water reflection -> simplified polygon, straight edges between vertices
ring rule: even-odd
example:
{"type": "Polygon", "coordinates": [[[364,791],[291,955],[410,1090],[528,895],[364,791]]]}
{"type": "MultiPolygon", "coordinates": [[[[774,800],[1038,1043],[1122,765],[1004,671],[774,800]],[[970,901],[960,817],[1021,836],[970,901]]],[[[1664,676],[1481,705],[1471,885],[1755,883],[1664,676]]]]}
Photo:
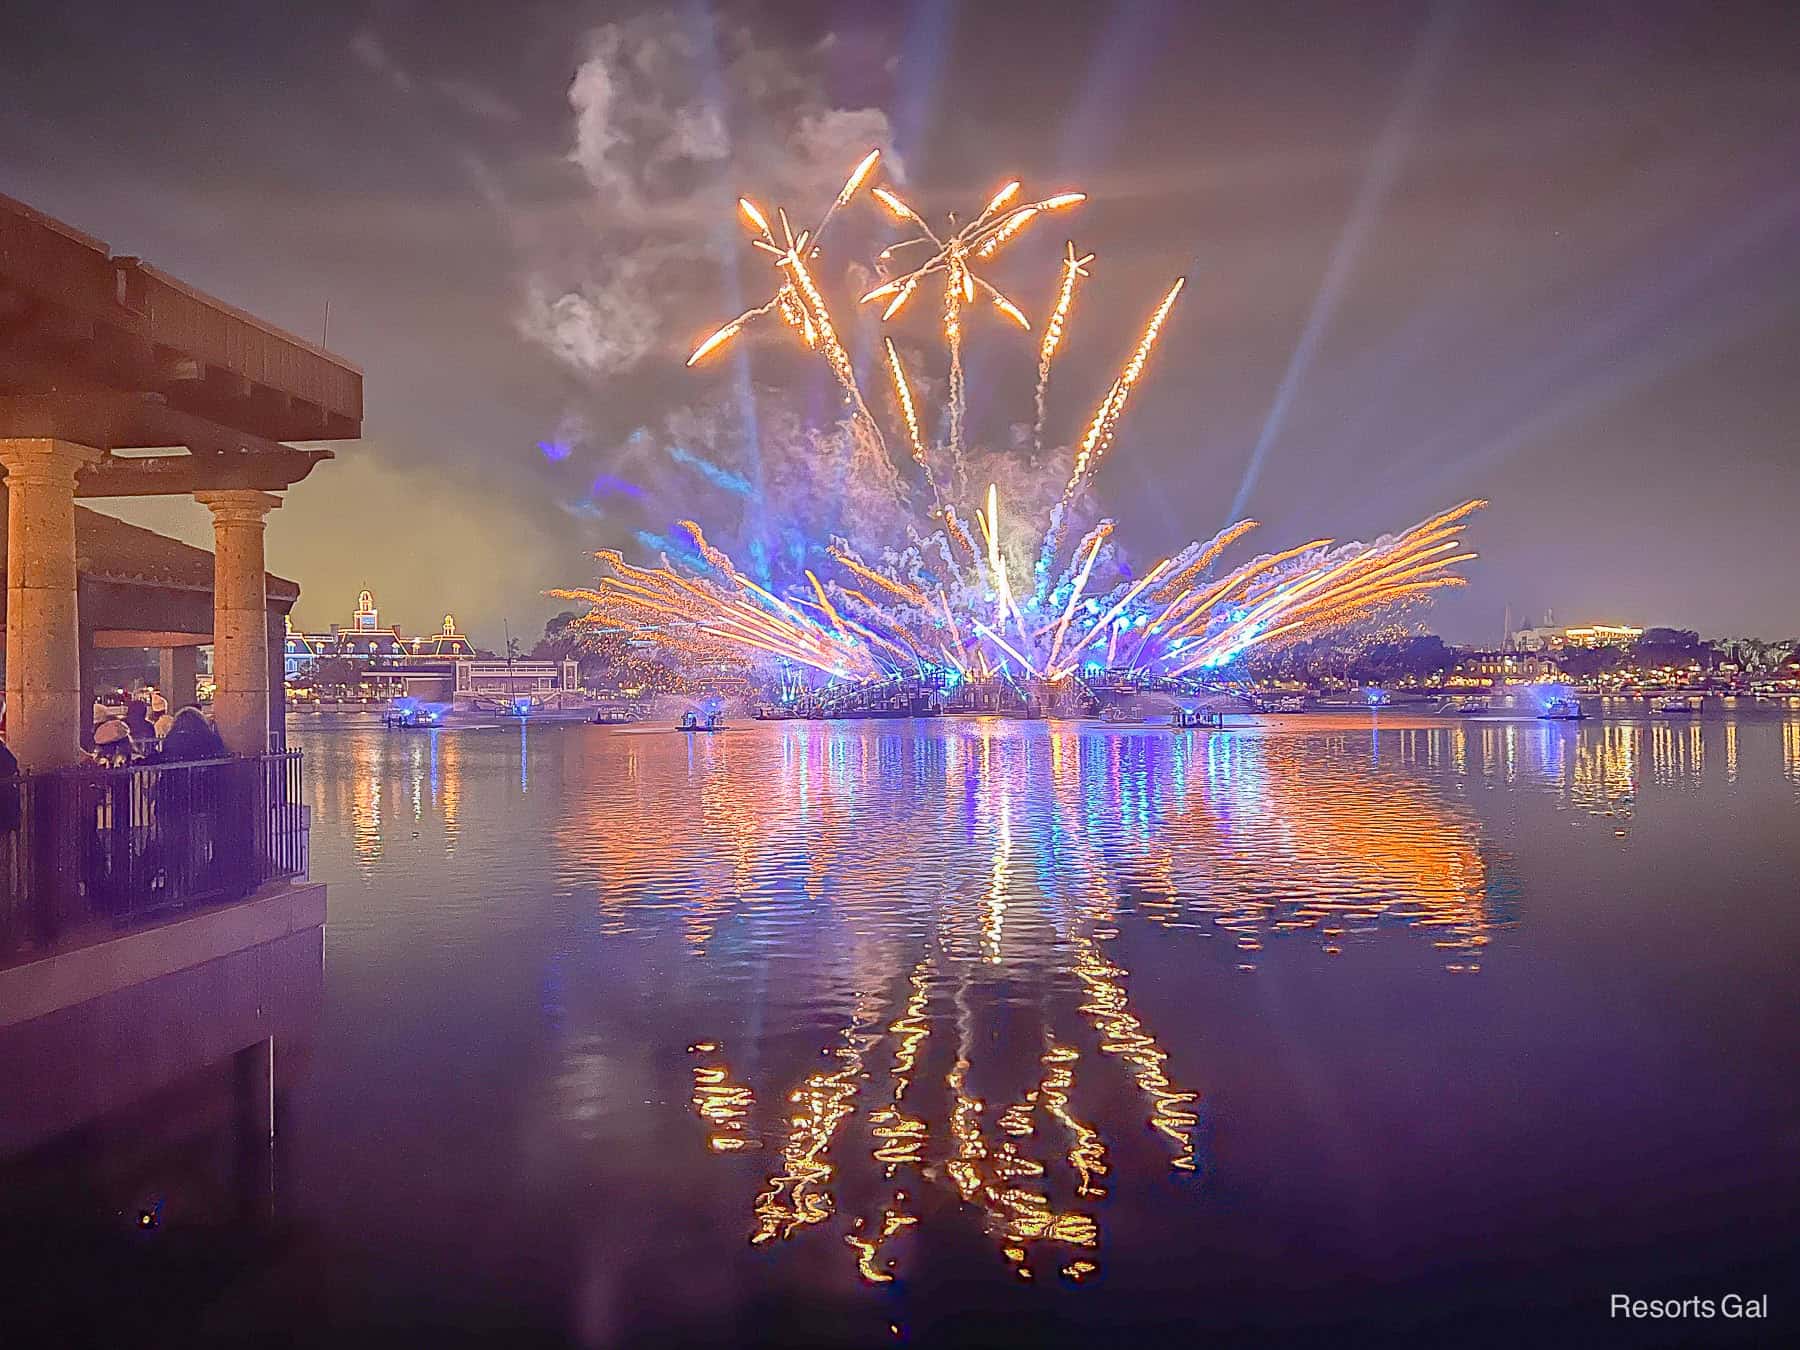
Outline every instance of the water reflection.
{"type": "Polygon", "coordinates": [[[1136,1005],[1121,934],[1133,922],[1213,936],[1228,965],[1253,973],[1267,943],[1305,938],[1331,956],[1397,933],[1453,972],[1474,972],[1498,924],[1501,877],[1469,809],[1418,767],[1479,772],[1497,756],[1518,768],[1518,738],[1476,745],[1461,726],[1416,733],[1380,762],[1361,731],[1315,738],[961,722],[845,729],[792,725],[672,745],[651,731],[612,734],[601,753],[570,740],[563,760],[573,806],[555,826],[562,885],[593,900],[603,935],[645,941],[670,928],[696,962],[725,961],[720,976],[812,951],[789,992],[800,1016],[819,1020],[810,1069],[770,1082],[740,1075],[721,1025],[693,1047],[691,1106],[710,1153],[766,1152],[770,1161],[748,1208],[748,1241],[773,1245],[831,1227],[865,1280],[892,1279],[921,1220],[949,1197],[966,1207],[1019,1278],[1087,1276],[1099,1268],[1102,1198],[1113,1180],[1115,1148],[1095,1108],[1125,1092],[1171,1173],[1204,1176],[1198,1090],[1136,1005]]]}
{"type": "MultiPolygon", "coordinates": [[[[1581,841],[1651,823],[1714,830],[1722,786],[1774,788],[1784,808],[1800,774],[1800,726],[1608,721],[1409,720],[1386,714],[1270,720],[1220,732],[1000,721],[748,725],[718,736],[581,726],[344,735],[307,746],[319,840],[335,840],[347,875],[386,878],[333,911],[337,933],[360,923],[432,951],[428,1028],[485,998],[457,1053],[487,1044],[491,1008],[526,1019],[549,1067],[522,1115],[549,1123],[582,1176],[729,1238],[749,1271],[873,1286],[931,1278],[942,1253],[976,1250],[1005,1281],[1081,1282],[1104,1271],[1115,1290],[1163,1227],[1297,1177],[1346,1172],[1352,1113],[1373,1108],[1318,1063],[1232,1062],[1273,1021],[1264,1049],[1326,1044],[1344,1021],[1401,1092],[1467,1100],[1458,1035],[1481,1045],[1480,1011],[1518,998],[1530,951],[1581,905],[1586,936],[1621,918],[1600,888],[1525,898],[1522,880],[1645,856],[1657,836],[1597,851],[1581,841]],[[1245,1102],[1281,1099],[1258,1123],[1301,1121],[1267,1148],[1280,1164],[1248,1176],[1245,1102]]],[[[1558,967],[1587,979],[1579,952],[1558,967]]]]}
{"type": "MultiPolygon", "coordinates": [[[[1271,933],[1314,933],[1332,955],[1341,952],[1343,940],[1391,923],[1419,931],[1467,969],[1488,941],[1488,864],[1479,847],[1473,813],[1422,781],[1351,755],[1345,742],[1215,735],[1204,741],[1199,776],[1160,807],[1158,827],[1138,842],[1146,867],[1136,880],[1149,895],[1141,906],[1151,919],[1171,923],[1203,920],[1233,936],[1247,970],[1271,933]]],[[[1401,739],[1401,763],[1444,756],[1446,734],[1401,739]]]]}
{"type": "Polygon", "coordinates": [[[443,856],[454,858],[461,830],[467,738],[479,733],[472,729],[452,733],[439,728],[394,733],[366,725],[328,738],[305,737],[307,797],[318,830],[327,833],[342,831],[348,838],[358,874],[366,881],[375,877],[390,847],[394,810],[403,813],[409,829],[429,824],[437,825],[443,856]]]}

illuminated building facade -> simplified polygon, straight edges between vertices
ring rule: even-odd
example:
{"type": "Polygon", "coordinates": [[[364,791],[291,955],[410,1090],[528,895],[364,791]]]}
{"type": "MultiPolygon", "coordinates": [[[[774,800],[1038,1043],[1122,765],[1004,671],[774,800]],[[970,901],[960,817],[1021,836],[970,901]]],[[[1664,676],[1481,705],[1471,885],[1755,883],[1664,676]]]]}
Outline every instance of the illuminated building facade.
{"type": "Polygon", "coordinates": [[[1512,633],[1510,639],[1513,650],[1523,652],[1552,651],[1567,647],[1594,649],[1605,647],[1630,647],[1642,636],[1643,628],[1620,624],[1595,624],[1582,626],[1525,628],[1512,633]]]}
{"type": "Polygon", "coordinates": [[[456,662],[476,659],[479,654],[468,638],[459,632],[453,615],[447,613],[438,632],[407,640],[396,626],[382,627],[372,591],[362,589],[348,627],[333,624],[327,632],[303,632],[289,625],[284,640],[284,673],[290,681],[304,675],[319,661],[334,657],[346,658],[371,668],[395,666],[432,668],[436,674],[449,676],[456,662]]]}
{"type": "Polygon", "coordinates": [[[458,660],[454,662],[454,692],[458,700],[558,693],[574,693],[578,690],[577,663],[573,660],[499,660],[458,660]]]}
{"type": "Polygon", "coordinates": [[[305,677],[326,659],[348,659],[361,668],[359,681],[364,696],[405,696],[440,702],[477,702],[529,696],[535,700],[577,692],[577,664],[573,661],[504,660],[479,651],[458,629],[454,616],[447,613],[436,633],[408,638],[394,625],[383,625],[371,590],[361,590],[349,625],[311,633],[289,627],[284,641],[284,668],[289,681],[305,677]]]}
{"type": "Polygon", "coordinates": [[[1528,651],[1497,651],[1477,650],[1466,652],[1459,656],[1447,682],[1454,684],[1483,684],[1534,683],[1553,677],[1555,672],[1551,660],[1528,651]]]}

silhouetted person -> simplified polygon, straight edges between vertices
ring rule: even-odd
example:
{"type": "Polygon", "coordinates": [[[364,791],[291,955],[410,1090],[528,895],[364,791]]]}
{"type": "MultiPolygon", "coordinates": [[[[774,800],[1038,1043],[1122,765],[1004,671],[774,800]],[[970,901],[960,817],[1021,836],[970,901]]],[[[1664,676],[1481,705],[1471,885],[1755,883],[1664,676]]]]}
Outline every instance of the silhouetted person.
{"type": "Polygon", "coordinates": [[[190,706],[179,710],[163,740],[163,762],[169,763],[226,757],[227,751],[217,731],[198,709],[190,706]]]}
{"type": "Polygon", "coordinates": [[[135,750],[141,755],[153,749],[156,738],[155,729],[150,717],[148,704],[140,699],[131,699],[126,706],[124,721],[135,750]]]}
{"type": "MultiPolygon", "coordinates": [[[[89,860],[87,879],[91,906],[97,913],[118,914],[130,908],[129,885],[130,862],[133,852],[132,786],[130,774],[110,773],[85,780],[80,789],[85,799],[79,809],[79,826],[85,841],[89,860]]],[[[103,768],[123,769],[133,760],[134,742],[126,720],[115,718],[101,723],[94,732],[95,758],[103,768]]]]}
{"type": "Polygon", "coordinates": [[[192,891],[247,893],[252,883],[257,764],[247,761],[182,769],[197,761],[229,758],[229,753],[213,724],[195,707],[182,708],[164,738],[156,796],[160,828],[177,871],[192,891]]]}

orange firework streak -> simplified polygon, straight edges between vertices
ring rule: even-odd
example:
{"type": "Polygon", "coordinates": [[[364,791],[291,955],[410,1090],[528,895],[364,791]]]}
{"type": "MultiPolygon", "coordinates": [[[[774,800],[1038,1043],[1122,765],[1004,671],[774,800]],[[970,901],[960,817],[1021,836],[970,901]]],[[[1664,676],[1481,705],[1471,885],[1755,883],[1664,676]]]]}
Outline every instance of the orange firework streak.
{"type": "MultiPolygon", "coordinates": [[[[1009,180],[968,223],[941,235],[889,186],[872,189],[876,202],[917,234],[882,251],[882,262],[911,247],[917,264],[863,294],[863,301],[887,300],[881,318],[893,319],[926,281],[943,285],[943,332],[950,360],[946,448],[953,468],[942,480],[934,470],[912,383],[891,340],[882,344],[906,446],[943,528],[917,529],[901,518],[909,543],[880,546],[885,564],[866,563],[850,543],[834,540],[824,550],[862,590],[807,571],[791,599],[748,579],[691,519],[680,522],[707,566],[706,576],[689,575],[665,557],[660,568],[632,568],[614,551],[596,555],[606,573],[593,589],[555,592],[591,604],[582,630],[599,637],[631,630],[677,657],[716,661],[732,651],[752,665],[775,659],[808,667],[832,679],[866,680],[898,673],[929,675],[938,662],[982,675],[1066,678],[1076,669],[1071,654],[1105,646],[1109,662],[1128,652],[1130,669],[1172,679],[1219,666],[1253,647],[1271,648],[1382,613],[1463,582],[1454,569],[1474,557],[1452,537],[1481,502],[1470,501],[1369,546],[1319,539],[1242,564],[1217,581],[1206,578],[1225,551],[1254,527],[1237,521],[1204,545],[1191,545],[1136,579],[1103,546],[1114,525],[1104,520],[1084,535],[1059,583],[1051,580],[1076,506],[1117,437],[1131,394],[1142,379],[1186,283],[1178,278],[1157,304],[1132,351],[1068,453],[1067,482],[1040,536],[1033,589],[1021,595],[1012,579],[1024,571],[1002,536],[993,488],[985,511],[962,512],[952,497],[968,486],[961,471],[966,403],[962,350],[973,303],[984,298],[1020,328],[1030,328],[1025,314],[978,272],[1036,219],[1085,199],[1073,191],[1022,203],[1019,182],[1009,180]],[[980,526],[979,542],[964,520],[971,513],[980,526]]],[[[864,488],[892,492],[897,513],[906,509],[905,493],[812,266],[824,228],[871,177],[880,158],[873,151],[859,162],[814,229],[795,232],[784,210],[776,223],[747,197],[738,202],[754,248],[772,258],[780,280],[774,296],[709,335],[689,360],[696,363],[725,345],[758,316],[774,311],[825,361],[845,395],[851,468],[864,488]]],[[[1040,342],[1033,445],[1041,447],[1046,381],[1070,328],[1076,292],[1093,258],[1069,245],[1040,342]]]]}

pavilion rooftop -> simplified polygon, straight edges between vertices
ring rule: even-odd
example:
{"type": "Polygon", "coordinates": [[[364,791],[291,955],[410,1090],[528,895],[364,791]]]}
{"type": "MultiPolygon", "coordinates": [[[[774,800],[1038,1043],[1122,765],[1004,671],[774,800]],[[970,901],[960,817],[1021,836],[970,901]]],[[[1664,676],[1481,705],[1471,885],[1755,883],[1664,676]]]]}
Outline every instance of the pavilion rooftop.
{"type": "MultiPolygon", "coordinates": [[[[210,595],[214,586],[214,560],[213,553],[98,511],[77,507],[75,513],[76,570],[82,578],[169,590],[201,592],[210,595]]],[[[296,582],[265,572],[265,589],[269,600],[290,605],[298,599],[300,588],[296,582]]],[[[4,491],[0,491],[0,580],[5,576],[4,546],[7,530],[4,491]]]]}
{"type": "Polygon", "coordinates": [[[107,451],[169,449],[178,453],[148,457],[111,455],[80,475],[82,496],[168,494],[220,488],[285,489],[332,452],[321,447],[298,449],[283,443],[354,439],[362,433],[362,372],[353,363],[217,299],[133,257],[113,255],[106,244],[14,200],[0,195],[0,438],[54,437],[107,451]]]}

